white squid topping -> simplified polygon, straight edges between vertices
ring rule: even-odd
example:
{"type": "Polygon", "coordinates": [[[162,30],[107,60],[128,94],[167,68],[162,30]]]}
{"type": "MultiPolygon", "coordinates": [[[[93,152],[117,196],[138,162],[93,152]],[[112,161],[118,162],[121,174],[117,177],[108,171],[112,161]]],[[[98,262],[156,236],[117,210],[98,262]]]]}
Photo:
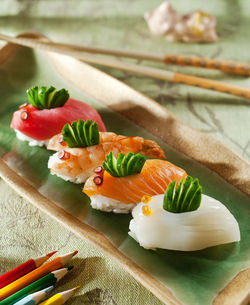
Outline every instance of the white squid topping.
{"type": "Polygon", "coordinates": [[[240,241],[240,231],[237,221],[227,208],[220,202],[206,195],[202,195],[202,200],[199,209],[190,212],[178,213],[172,213],[163,209],[163,195],[152,196],[150,203],[139,203],[132,211],[133,218],[130,223],[129,229],[130,229],[129,235],[135,239],[141,246],[147,249],[152,249],[159,248],[184,251],[191,251],[200,250],[209,247],[228,243],[240,241]],[[143,206],[147,208],[146,211],[151,213],[145,213],[143,206]]]}

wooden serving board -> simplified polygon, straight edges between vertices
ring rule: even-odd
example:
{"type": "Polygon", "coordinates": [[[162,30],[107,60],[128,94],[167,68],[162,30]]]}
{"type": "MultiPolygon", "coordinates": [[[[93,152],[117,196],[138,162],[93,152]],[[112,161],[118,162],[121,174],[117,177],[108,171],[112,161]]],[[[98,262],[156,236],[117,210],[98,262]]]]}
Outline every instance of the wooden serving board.
{"type": "MultiPolygon", "coordinates": [[[[165,304],[205,304],[227,305],[246,304],[249,297],[250,281],[249,255],[250,251],[249,232],[249,220],[250,170],[249,163],[234,153],[217,140],[184,124],[153,100],[105,73],[87,64],[67,56],[50,53],[34,53],[27,49],[8,44],[0,49],[0,73],[8,71],[14,83],[14,90],[9,90],[8,83],[2,85],[1,89],[6,100],[0,107],[0,176],[22,196],[81,237],[90,241],[122,265],[124,269],[161,300],[165,304]],[[200,251],[187,253],[174,251],[159,250],[155,252],[142,249],[137,243],[127,236],[129,216],[117,215],[95,211],[90,208],[88,199],[82,195],[80,187],[64,181],[49,174],[46,161],[50,153],[43,148],[31,148],[26,143],[16,140],[14,133],[9,127],[11,114],[23,101],[26,88],[36,84],[41,85],[46,83],[65,87],[77,98],[86,100],[97,108],[108,127],[118,133],[130,135],[135,134],[154,139],[163,147],[169,160],[184,168],[191,174],[198,177],[202,183],[205,193],[223,202],[230,210],[239,222],[242,238],[239,244],[219,246],[200,251]],[[53,193],[52,189],[61,190],[61,195],[53,193]],[[17,75],[15,66],[19,65],[17,75]]],[[[45,38],[37,33],[23,33],[23,37],[45,38]]]]}

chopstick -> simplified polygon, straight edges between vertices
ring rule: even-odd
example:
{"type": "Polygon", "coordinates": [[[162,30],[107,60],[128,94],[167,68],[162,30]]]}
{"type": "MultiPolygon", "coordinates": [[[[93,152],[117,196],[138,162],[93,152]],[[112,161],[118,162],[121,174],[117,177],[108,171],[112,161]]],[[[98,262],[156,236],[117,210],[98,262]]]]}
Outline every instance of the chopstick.
{"type": "MultiPolygon", "coordinates": [[[[105,58],[89,54],[85,54],[81,51],[87,51],[87,47],[79,46],[74,46],[66,44],[56,43],[47,40],[45,41],[40,39],[16,37],[12,37],[0,34],[0,39],[12,43],[32,48],[52,52],[58,53],[74,57],[89,63],[96,64],[122,70],[159,79],[177,83],[181,83],[230,94],[250,99],[250,90],[246,88],[225,83],[204,78],[164,70],[125,62],[118,60],[105,58]]],[[[109,50],[104,48],[88,47],[88,52],[96,52],[103,51],[100,53],[107,55],[116,55],[123,56],[121,55],[129,52],[125,51],[117,51],[111,54],[109,50]]],[[[158,55],[147,55],[144,52],[141,59],[148,59],[162,61],[158,55]]],[[[129,57],[138,58],[136,52],[130,52],[130,56],[126,56],[129,57]]]]}
{"type": "MultiPolygon", "coordinates": [[[[54,47],[63,48],[66,50],[73,50],[99,54],[116,56],[121,57],[125,57],[143,60],[155,61],[173,65],[188,66],[203,68],[219,70],[229,73],[233,74],[246,75],[244,76],[250,75],[250,65],[249,63],[230,61],[224,61],[220,60],[208,59],[200,57],[187,56],[170,54],[161,54],[150,52],[135,51],[116,49],[108,48],[86,45],[75,45],[62,43],[50,42],[42,42],[48,46],[53,44],[54,47]]],[[[0,35],[2,40],[6,40],[10,38],[5,35],[0,35]]]]}

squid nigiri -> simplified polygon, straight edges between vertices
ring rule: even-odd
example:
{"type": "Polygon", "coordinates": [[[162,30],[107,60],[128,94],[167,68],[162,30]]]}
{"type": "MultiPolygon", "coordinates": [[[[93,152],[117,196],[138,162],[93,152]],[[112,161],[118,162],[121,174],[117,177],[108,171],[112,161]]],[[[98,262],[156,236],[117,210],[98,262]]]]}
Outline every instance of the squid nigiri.
{"type": "Polygon", "coordinates": [[[70,125],[66,125],[61,134],[54,136],[48,143],[47,149],[58,151],[49,158],[48,167],[51,173],[56,175],[67,181],[70,181],[76,183],[82,183],[93,174],[95,168],[101,165],[105,159],[105,155],[111,152],[116,156],[121,152],[126,153],[131,151],[135,153],[139,152],[149,157],[154,157],[165,158],[165,155],[159,145],[150,140],[146,140],[141,137],[127,137],[116,134],[112,132],[99,132],[97,126],[90,121],[84,122],[80,119],[78,122],[74,122],[70,125]],[[79,135],[80,129],[82,134],[79,135]],[[91,135],[89,135],[90,129],[91,131],[91,135]]]}
{"type": "Polygon", "coordinates": [[[133,218],[130,222],[129,229],[129,235],[133,238],[143,247],[147,249],[153,249],[160,248],[172,250],[189,251],[194,251],[217,245],[240,241],[240,231],[237,221],[227,208],[220,202],[208,196],[195,193],[195,187],[191,186],[188,188],[183,183],[180,188],[171,189],[170,194],[163,194],[154,196],[147,198],[143,197],[141,202],[133,209],[132,214],[133,218]],[[190,190],[190,194],[185,194],[185,188],[190,190]],[[194,203],[195,207],[191,208],[194,203]]]}
{"type": "Polygon", "coordinates": [[[91,206],[96,209],[109,212],[113,211],[115,213],[128,213],[140,200],[143,195],[153,196],[164,193],[168,184],[174,180],[179,181],[187,175],[184,170],[164,160],[154,159],[147,160],[139,154],[130,153],[125,156],[124,154],[119,154],[117,159],[110,153],[106,158],[107,163],[103,162],[103,174],[97,173],[89,178],[84,185],[83,192],[89,196],[91,200],[91,206]]]}
{"type": "Polygon", "coordinates": [[[100,116],[96,110],[90,106],[82,102],[69,98],[68,90],[62,89],[58,91],[52,86],[50,88],[42,87],[41,88],[35,87],[27,90],[28,103],[21,105],[18,110],[14,112],[10,126],[15,130],[18,139],[25,141],[28,141],[30,146],[40,146],[47,145],[49,139],[60,132],[65,124],[77,119],[91,119],[96,121],[101,132],[107,130],[100,116]]]}

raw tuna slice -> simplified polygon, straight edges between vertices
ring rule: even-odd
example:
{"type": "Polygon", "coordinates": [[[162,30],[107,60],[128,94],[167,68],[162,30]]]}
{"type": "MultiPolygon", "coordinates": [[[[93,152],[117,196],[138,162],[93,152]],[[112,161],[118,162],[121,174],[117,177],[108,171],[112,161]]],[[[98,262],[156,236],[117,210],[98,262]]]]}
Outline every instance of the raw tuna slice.
{"type": "Polygon", "coordinates": [[[79,119],[96,121],[98,125],[100,131],[106,131],[105,126],[100,116],[96,110],[92,107],[82,102],[69,98],[66,103],[62,106],[48,109],[38,109],[30,104],[26,104],[22,105],[18,111],[14,112],[11,123],[10,127],[20,132],[26,136],[35,140],[40,141],[46,140],[61,132],[62,129],[65,124],[79,119]]]}

